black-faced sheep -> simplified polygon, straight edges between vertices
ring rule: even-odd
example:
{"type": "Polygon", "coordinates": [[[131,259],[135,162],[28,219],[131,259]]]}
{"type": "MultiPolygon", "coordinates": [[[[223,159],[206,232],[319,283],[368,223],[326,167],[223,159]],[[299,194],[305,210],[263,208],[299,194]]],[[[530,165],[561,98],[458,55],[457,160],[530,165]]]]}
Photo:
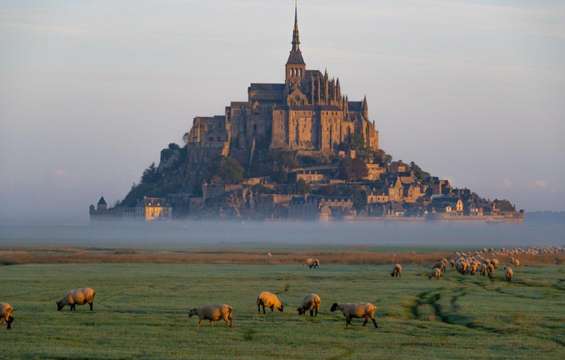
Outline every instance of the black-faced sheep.
{"type": "Polygon", "coordinates": [[[506,281],[511,282],[513,277],[513,269],[510,267],[506,267],[505,270],[505,277],[506,281]]]}
{"type": "Polygon", "coordinates": [[[276,309],[281,312],[285,311],[284,310],[284,305],[276,295],[272,293],[268,292],[261,292],[257,298],[256,305],[257,303],[257,307],[259,314],[261,311],[261,307],[264,314],[265,314],[265,308],[270,308],[272,312],[276,309]]]}
{"type": "Polygon", "coordinates": [[[370,318],[373,323],[375,328],[379,328],[375,318],[375,314],[377,309],[375,305],[370,303],[356,304],[349,303],[347,304],[342,304],[334,303],[329,310],[334,313],[337,309],[341,311],[345,317],[346,323],[346,327],[351,324],[351,320],[354,318],[364,318],[363,326],[365,326],[370,318]]]}
{"type": "Polygon", "coordinates": [[[62,310],[66,305],[69,305],[71,311],[76,311],[76,305],[80,305],[89,304],[91,312],[93,310],[93,306],[94,300],[96,293],[94,289],[90,288],[80,288],[71,290],[60,300],[56,302],[58,311],[62,310]]]}
{"type": "Polygon", "coordinates": [[[14,320],[14,314],[13,316],[14,311],[13,307],[9,304],[5,303],[0,303],[0,324],[6,323],[6,326],[7,330],[11,330],[11,325],[14,320]]]}
{"type": "Polygon", "coordinates": [[[233,321],[232,317],[233,309],[230,305],[226,304],[207,304],[199,307],[190,309],[188,316],[191,317],[195,315],[199,317],[198,328],[203,320],[209,320],[210,325],[213,322],[223,320],[227,326],[232,327],[233,325],[233,321]]]}
{"type": "Polygon", "coordinates": [[[309,267],[311,269],[315,268],[319,269],[320,263],[319,259],[315,258],[307,258],[305,261],[305,265],[309,267]]]}
{"type": "Polygon", "coordinates": [[[395,264],[393,270],[390,275],[393,277],[400,277],[402,272],[402,266],[399,264],[395,264]]]}
{"type": "Polygon", "coordinates": [[[297,308],[298,314],[302,315],[309,311],[311,317],[312,316],[317,316],[320,308],[321,300],[319,296],[319,295],[312,293],[313,294],[306,295],[303,300],[301,306],[297,308]]]}

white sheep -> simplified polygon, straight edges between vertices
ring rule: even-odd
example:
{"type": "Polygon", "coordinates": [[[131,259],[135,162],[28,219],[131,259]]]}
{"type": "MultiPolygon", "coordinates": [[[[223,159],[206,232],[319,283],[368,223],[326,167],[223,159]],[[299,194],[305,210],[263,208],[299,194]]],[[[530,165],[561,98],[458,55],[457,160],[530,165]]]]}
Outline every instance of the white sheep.
{"type": "Polygon", "coordinates": [[[92,312],[93,306],[94,298],[96,294],[95,290],[91,288],[81,288],[79,289],[75,289],[68,291],[66,295],[60,300],[56,302],[58,311],[63,310],[64,306],[69,305],[71,311],[76,311],[76,305],[83,305],[88,303],[92,312]]]}
{"type": "Polygon", "coordinates": [[[393,277],[400,277],[402,272],[402,266],[399,264],[395,264],[393,270],[390,275],[393,277]]]}
{"type": "Polygon", "coordinates": [[[506,281],[511,282],[513,277],[513,269],[510,267],[505,267],[505,277],[506,281]]]}
{"type": "Polygon", "coordinates": [[[256,301],[257,307],[259,314],[261,311],[261,307],[264,314],[265,314],[265,308],[270,308],[272,312],[276,309],[281,312],[285,311],[284,310],[284,305],[276,295],[270,292],[265,291],[260,293],[256,301]]]}
{"type": "Polygon", "coordinates": [[[14,320],[14,316],[13,315],[14,311],[13,307],[9,304],[5,303],[0,303],[0,324],[6,323],[6,327],[8,331],[11,329],[11,325],[14,320]]]}
{"type": "Polygon", "coordinates": [[[207,304],[199,307],[190,309],[188,316],[190,317],[195,316],[199,316],[198,327],[200,327],[202,320],[209,320],[210,324],[215,321],[223,320],[227,326],[232,327],[233,325],[233,321],[232,317],[233,309],[230,305],[226,304],[207,304]]]}
{"type": "Polygon", "coordinates": [[[337,309],[341,311],[345,317],[346,323],[346,327],[351,324],[351,320],[354,318],[364,318],[363,326],[365,326],[370,318],[373,323],[375,328],[379,328],[375,318],[375,315],[377,308],[374,304],[368,303],[355,304],[353,303],[342,304],[334,303],[329,310],[334,313],[337,309]]]}
{"type": "Polygon", "coordinates": [[[305,261],[305,265],[309,267],[310,269],[315,268],[319,268],[320,263],[319,259],[315,258],[307,258],[305,261]]]}
{"type": "Polygon", "coordinates": [[[320,296],[314,293],[312,293],[305,296],[300,307],[297,308],[298,314],[302,315],[306,313],[306,311],[309,311],[311,317],[312,316],[317,316],[320,308],[321,302],[320,296]]]}

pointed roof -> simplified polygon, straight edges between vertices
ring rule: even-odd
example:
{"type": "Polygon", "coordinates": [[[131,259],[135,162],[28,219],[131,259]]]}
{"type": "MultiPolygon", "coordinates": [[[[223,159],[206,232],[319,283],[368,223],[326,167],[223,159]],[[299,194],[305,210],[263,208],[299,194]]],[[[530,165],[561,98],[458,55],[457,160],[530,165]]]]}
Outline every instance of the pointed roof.
{"type": "Polygon", "coordinates": [[[99,200],[97,204],[98,205],[107,205],[107,204],[103,196],[99,199],[99,200]]]}
{"type": "Polygon", "coordinates": [[[295,14],[293,34],[292,44],[292,48],[288,59],[286,64],[305,65],[305,63],[300,50],[300,44],[298,24],[298,17],[297,4],[295,1],[295,14]]]}

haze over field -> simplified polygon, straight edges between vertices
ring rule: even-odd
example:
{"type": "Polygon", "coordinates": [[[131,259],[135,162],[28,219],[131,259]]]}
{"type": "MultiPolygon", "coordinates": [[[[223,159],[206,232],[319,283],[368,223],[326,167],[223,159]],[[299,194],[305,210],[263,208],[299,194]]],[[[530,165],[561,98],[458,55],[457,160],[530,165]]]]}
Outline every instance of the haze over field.
{"type": "MultiPolygon", "coordinates": [[[[4,0],[0,15],[0,116],[0,222],[30,221],[83,222],[88,218],[87,207],[102,194],[112,202],[121,199],[150,163],[158,160],[159,151],[170,142],[180,143],[194,116],[222,113],[229,100],[244,100],[249,82],[281,82],[290,44],[293,9],[291,1],[227,0],[203,1],[157,0],[46,1],[4,0]]],[[[415,161],[428,171],[491,198],[508,198],[526,210],[565,210],[565,101],[565,4],[561,1],[492,0],[368,1],[309,0],[299,2],[302,49],[308,68],[325,68],[338,77],[351,100],[368,96],[370,116],[380,130],[382,147],[396,159],[415,161]]]]}

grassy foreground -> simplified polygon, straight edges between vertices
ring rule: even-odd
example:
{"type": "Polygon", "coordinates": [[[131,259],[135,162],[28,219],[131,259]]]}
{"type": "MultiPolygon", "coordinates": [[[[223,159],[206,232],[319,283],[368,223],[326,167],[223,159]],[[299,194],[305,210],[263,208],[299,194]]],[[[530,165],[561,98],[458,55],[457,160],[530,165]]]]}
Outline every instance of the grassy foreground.
{"type": "Polygon", "coordinates": [[[299,265],[196,265],[174,264],[32,264],[28,265],[0,266],[0,302],[10,302],[16,309],[13,331],[0,330],[0,359],[51,359],[291,359],[462,358],[565,359],[565,266],[550,265],[522,267],[515,270],[515,283],[504,283],[500,269],[494,282],[479,276],[462,276],[450,270],[442,281],[428,280],[424,273],[428,267],[406,266],[402,278],[398,280],[389,277],[390,265],[323,265],[320,270],[309,270],[299,265]],[[343,315],[329,313],[329,307],[334,302],[373,302],[377,305],[379,329],[361,326],[361,320],[354,320],[354,327],[345,331],[343,315]],[[186,310],[201,303],[230,303],[234,308],[234,329],[229,329],[221,323],[196,329],[196,318],[188,319],[186,310]],[[55,303],[67,289],[91,286],[97,291],[94,313],[86,306],[79,307],[76,313],[56,311],[55,303]],[[287,308],[284,313],[256,314],[255,297],[262,290],[280,291],[287,308]],[[322,314],[313,320],[298,316],[295,310],[304,295],[314,291],[322,297],[322,314]]]}

